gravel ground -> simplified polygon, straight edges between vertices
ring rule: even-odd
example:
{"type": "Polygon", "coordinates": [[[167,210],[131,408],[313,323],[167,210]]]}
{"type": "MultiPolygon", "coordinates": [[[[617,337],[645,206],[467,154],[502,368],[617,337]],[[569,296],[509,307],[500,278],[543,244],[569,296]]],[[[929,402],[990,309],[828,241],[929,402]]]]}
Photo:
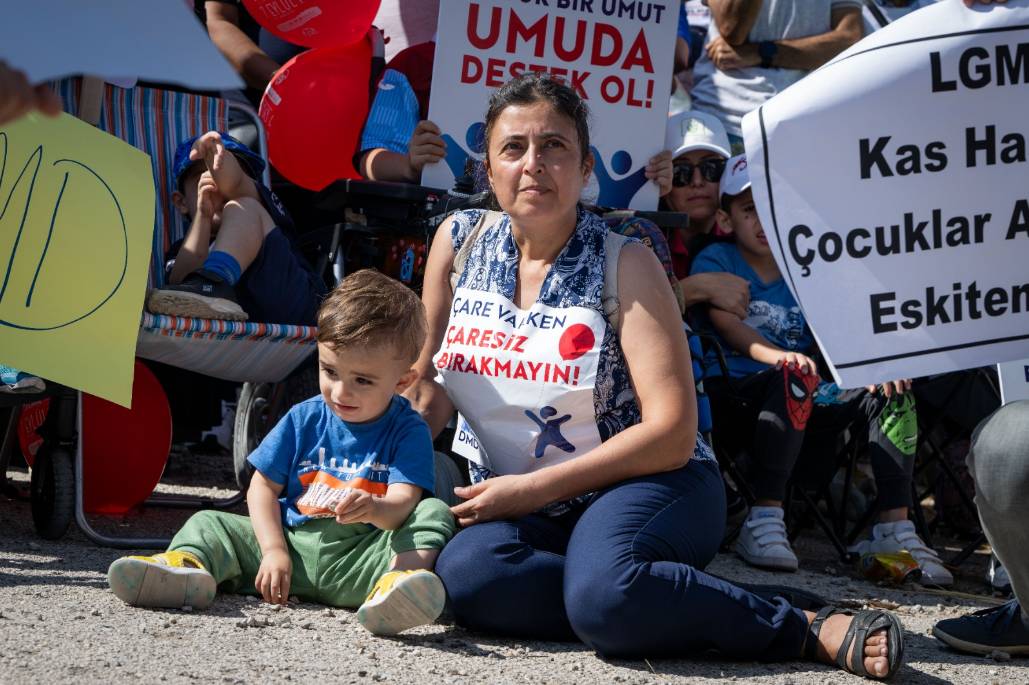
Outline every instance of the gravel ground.
{"type": "MultiPolygon", "coordinates": [[[[205,612],[133,609],[123,604],[108,590],[105,575],[109,563],[126,552],[95,546],[74,525],[65,538],[51,543],[34,535],[28,502],[0,494],[0,683],[81,682],[279,682],[286,681],[360,683],[386,682],[451,683],[513,682],[522,683],[699,683],[723,681],[787,684],[868,682],[825,666],[806,663],[768,664],[723,661],[713,657],[679,660],[622,661],[600,659],[581,645],[503,640],[444,625],[427,626],[394,639],[374,638],[363,630],[351,612],[302,603],[280,609],[243,596],[222,596],[205,612]]],[[[881,587],[860,578],[852,569],[841,566],[821,534],[810,530],[796,542],[803,569],[794,575],[770,574],[748,568],[730,554],[720,555],[708,570],[740,581],[793,584],[839,600],[894,609],[906,628],[907,662],[894,683],[1029,683],[1026,661],[963,656],[945,649],[929,633],[936,621],[997,603],[981,581],[985,560],[978,554],[960,569],[957,588],[969,596],[933,594],[915,586],[881,587]]],[[[232,494],[220,486],[232,480],[229,461],[192,458],[172,460],[159,491],[220,496],[232,494]],[[204,482],[190,486],[182,484],[196,473],[204,473],[204,482]]],[[[97,528],[127,535],[170,535],[190,512],[151,508],[141,515],[117,519],[94,519],[97,528]]],[[[14,485],[27,487],[27,473],[13,468],[10,474],[14,485]]]]}

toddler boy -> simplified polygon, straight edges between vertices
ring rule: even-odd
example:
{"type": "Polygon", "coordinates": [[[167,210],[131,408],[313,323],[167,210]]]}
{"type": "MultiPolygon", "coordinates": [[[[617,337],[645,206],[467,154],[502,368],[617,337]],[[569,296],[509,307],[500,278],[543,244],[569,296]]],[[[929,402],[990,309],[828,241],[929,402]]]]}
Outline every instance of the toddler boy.
{"type": "Polygon", "coordinates": [[[439,551],[456,531],[448,506],[438,499],[422,499],[423,491],[432,493],[434,481],[433,449],[428,427],[400,394],[417,378],[412,366],[427,334],[423,305],[413,292],[378,272],[366,270],[349,275],[325,300],[318,315],[319,396],[295,405],[248,458],[256,470],[247,494],[249,517],[207,510],[191,516],[164,553],[149,557],[129,556],[116,560],[109,569],[109,583],[117,596],[133,606],[206,608],[217,590],[261,595],[266,602],[285,604],[291,594],[303,600],[358,609],[358,620],[374,634],[389,635],[434,621],[442,610],[446,593],[432,570],[439,551]]]}
{"type": "Polygon", "coordinates": [[[729,159],[721,179],[718,224],[735,235],[735,243],[717,243],[703,250],[693,262],[692,273],[727,272],[748,280],[750,293],[745,317],[712,307],[706,313],[724,351],[730,380],[723,378],[712,353],[706,361],[705,385],[717,424],[733,426],[732,434],[746,435],[750,441],[743,446],[753,457],[751,478],[756,500],[736,542],[736,550],[750,565],[795,572],[799,562],[789,542],[783,518],[783,501],[801,451],[821,453],[815,470],[829,466],[827,481],[836,467],[826,456],[835,449],[835,437],[851,424],[864,424],[868,435],[868,450],[878,490],[879,523],[874,526],[872,539],[861,544],[857,551],[886,552],[909,551],[921,567],[923,583],[947,585],[954,580],[935,552],[920,539],[907,515],[911,502],[911,483],[917,439],[917,418],[908,380],[883,383],[880,393],[875,387],[843,390],[830,383],[822,383],[812,357],[817,347],[802,312],[783,280],[770,248],[753,200],[746,157],[742,155],[729,159]]]}

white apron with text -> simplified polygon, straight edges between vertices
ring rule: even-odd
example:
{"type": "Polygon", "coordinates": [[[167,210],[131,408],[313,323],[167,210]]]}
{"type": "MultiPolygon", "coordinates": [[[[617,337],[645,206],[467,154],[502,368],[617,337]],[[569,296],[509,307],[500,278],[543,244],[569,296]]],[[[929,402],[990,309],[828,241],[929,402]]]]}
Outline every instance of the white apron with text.
{"type": "Polygon", "coordinates": [[[593,399],[600,349],[607,326],[601,313],[584,307],[555,308],[537,302],[529,310],[521,310],[503,295],[462,288],[455,290],[444,340],[433,360],[441,380],[460,413],[453,446],[455,452],[499,475],[525,473],[582,455],[600,444],[593,399]]]}

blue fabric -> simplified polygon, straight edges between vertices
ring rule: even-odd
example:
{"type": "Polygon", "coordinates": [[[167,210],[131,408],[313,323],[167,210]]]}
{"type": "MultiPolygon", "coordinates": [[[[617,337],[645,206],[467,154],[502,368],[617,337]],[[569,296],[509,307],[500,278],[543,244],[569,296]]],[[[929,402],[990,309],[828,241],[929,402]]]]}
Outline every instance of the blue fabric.
{"type": "MultiPolygon", "coordinates": [[[[781,277],[770,283],[764,283],[747,263],[734,243],[716,243],[703,250],[694,261],[691,268],[691,274],[714,272],[730,273],[745,279],[750,283],[750,300],[745,323],[755,329],[772,344],[784,350],[808,353],[814,346],[814,340],[801,310],[781,277]]],[[[736,378],[759,372],[768,366],[739,353],[719,337],[719,342],[725,355],[730,376],[736,378]]],[[[722,375],[715,353],[711,350],[705,359],[706,376],[722,375]]]]}
{"type": "Polygon", "coordinates": [[[379,484],[407,483],[419,486],[431,494],[434,486],[434,459],[432,442],[428,427],[406,399],[395,395],[386,413],[377,420],[366,423],[346,423],[335,416],[319,395],[293,407],[248,458],[249,462],[268,479],[285,487],[280,502],[285,526],[296,527],[309,519],[295,507],[305,488],[300,478],[310,480],[318,471],[344,483],[360,479],[379,484]]]}
{"type": "Polygon", "coordinates": [[[677,36],[688,42],[690,41],[690,27],[685,2],[681,2],[677,30],[677,36]]]}
{"type": "Polygon", "coordinates": [[[419,119],[419,104],[416,96],[406,77],[401,72],[391,69],[385,69],[367,118],[360,145],[360,152],[381,148],[394,152],[404,154],[408,153],[408,145],[419,119]]]}
{"type": "MultiPolygon", "coordinates": [[[[265,163],[263,159],[244,144],[234,138],[225,131],[221,131],[220,134],[225,148],[236,155],[237,159],[241,161],[241,167],[255,180],[259,179],[265,167],[265,163]]],[[[194,143],[201,136],[194,136],[179,143],[175,152],[172,175],[177,186],[180,182],[181,176],[195,163],[189,159],[189,154],[194,143]]]]}
{"type": "Polygon", "coordinates": [[[516,637],[557,640],[579,639],[604,656],[632,658],[687,655],[714,649],[731,658],[771,660],[798,658],[807,628],[804,614],[780,598],[772,603],[702,571],[718,551],[725,524],[724,488],[717,466],[711,461],[692,460],[682,469],[626,481],[601,492],[585,507],[556,518],[533,515],[516,520],[477,524],[460,531],[441,553],[435,570],[444,582],[456,621],[469,629],[516,637]]]}
{"type": "Polygon", "coordinates": [[[326,289],[325,282],[308,267],[305,260],[296,252],[285,231],[277,227],[267,235],[257,256],[241,277],[236,289],[240,304],[253,320],[268,323],[300,325],[316,325],[318,308],[326,289]]]}
{"type": "Polygon", "coordinates": [[[226,284],[235,285],[240,279],[242,273],[242,269],[238,261],[230,254],[226,252],[218,250],[214,250],[209,253],[202,266],[203,269],[207,270],[219,275],[226,284]]]}

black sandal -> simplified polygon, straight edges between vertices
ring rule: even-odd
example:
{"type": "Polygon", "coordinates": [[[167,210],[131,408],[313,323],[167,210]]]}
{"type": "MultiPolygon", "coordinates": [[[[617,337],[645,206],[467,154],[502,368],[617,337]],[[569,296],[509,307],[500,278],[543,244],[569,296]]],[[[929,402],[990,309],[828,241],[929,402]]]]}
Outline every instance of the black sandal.
{"type": "Polygon", "coordinates": [[[835,607],[827,606],[818,611],[809,628],[804,650],[804,657],[817,662],[818,638],[824,620],[835,614],[849,615],[853,617],[839,649],[834,658],[836,664],[842,669],[854,674],[874,679],[889,680],[899,669],[903,661],[903,628],[899,620],[891,613],[879,610],[865,610],[856,612],[835,607]],[[885,675],[879,676],[868,673],[864,666],[864,646],[869,634],[886,628],[888,669],[885,675]],[[849,664],[846,657],[851,645],[855,645],[849,664]]]}

